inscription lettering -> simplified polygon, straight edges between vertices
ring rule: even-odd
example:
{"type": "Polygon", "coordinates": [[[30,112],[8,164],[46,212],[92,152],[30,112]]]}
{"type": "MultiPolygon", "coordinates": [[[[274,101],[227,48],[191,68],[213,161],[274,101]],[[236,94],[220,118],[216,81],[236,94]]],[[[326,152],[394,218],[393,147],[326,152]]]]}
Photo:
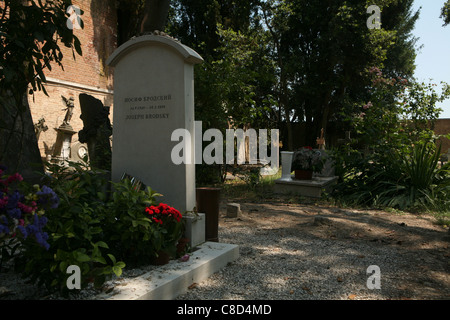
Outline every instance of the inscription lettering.
{"type": "Polygon", "coordinates": [[[165,105],[161,105],[153,106],[155,105],[151,105],[149,106],[140,106],[130,107],[130,110],[133,111],[151,110],[156,109],[165,109],[166,107],[165,105]]]}
{"type": "Polygon", "coordinates": [[[172,100],[171,94],[167,95],[152,96],[138,97],[130,97],[124,98],[124,102],[127,103],[137,102],[158,101],[167,101],[172,100]]]}
{"type": "Polygon", "coordinates": [[[126,115],[125,120],[136,120],[153,119],[167,119],[169,118],[169,114],[167,113],[163,114],[142,114],[130,115],[126,115]]]}

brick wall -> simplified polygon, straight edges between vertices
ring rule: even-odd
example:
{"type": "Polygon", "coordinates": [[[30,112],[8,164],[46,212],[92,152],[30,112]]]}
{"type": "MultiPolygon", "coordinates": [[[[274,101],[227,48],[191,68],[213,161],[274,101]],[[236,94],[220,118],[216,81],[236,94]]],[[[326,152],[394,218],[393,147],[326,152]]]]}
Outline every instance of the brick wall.
{"type": "MultiPolygon", "coordinates": [[[[439,119],[437,120],[435,125],[434,132],[439,135],[443,135],[450,134],[450,118],[446,119],[439,119]]],[[[441,138],[440,141],[442,145],[441,149],[442,153],[447,153],[447,151],[450,151],[450,140],[446,138],[441,138]]]]}
{"type": "MultiPolygon", "coordinates": [[[[60,44],[64,56],[62,62],[64,70],[55,64],[51,72],[45,71],[48,82],[46,86],[48,97],[41,92],[37,92],[29,98],[30,107],[34,124],[43,117],[49,129],[41,134],[39,140],[39,147],[43,158],[52,153],[57,133],[55,129],[61,125],[66,113],[64,110],[65,106],[61,96],[68,98],[73,96],[75,105],[71,125],[76,132],[80,131],[83,127],[83,123],[80,118],[81,111],[78,97],[80,93],[89,94],[102,101],[105,106],[113,106],[113,71],[105,65],[107,59],[117,47],[117,19],[114,0],[73,0],[73,4],[79,7],[84,12],[81,16],[84,23],[84,29],[74,29],[74,34],[80,39],[82,50],[82,56],[75,54],[74,60],[72,50],[60,44]]],[[[74,134],[72,142],[78,141],[78,134],[74,134]]],[[[112,107],[110,118],[112,122],[112,107]]]]}

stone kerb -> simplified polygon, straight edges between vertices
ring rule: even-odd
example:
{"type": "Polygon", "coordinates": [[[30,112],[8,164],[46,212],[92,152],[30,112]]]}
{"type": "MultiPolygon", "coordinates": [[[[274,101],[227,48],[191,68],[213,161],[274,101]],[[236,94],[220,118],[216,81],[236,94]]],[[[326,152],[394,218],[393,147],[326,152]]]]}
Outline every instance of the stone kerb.
{"type": "MultiPolygon", "coordinates": [[[[133,176],[164,196],[158,200],[165,202],[183,212],[192,210],[195,206],[195,163],[178,165],[174,164],[171,159],[172,148],[179,142],[171,142],[171,136],[175,129],[185,128],[194,138],[194,64],[204,61],[196,52],[170,37],[155,35],[144,35],[130,40],[119,47],[106,61],[109,66],[114,67],[114,91],[112,177],[113,181],[118,181],[124,173],[133,176]]],[[[191,139],[191,150],[195,150],[194,139],[191,139]]]]}

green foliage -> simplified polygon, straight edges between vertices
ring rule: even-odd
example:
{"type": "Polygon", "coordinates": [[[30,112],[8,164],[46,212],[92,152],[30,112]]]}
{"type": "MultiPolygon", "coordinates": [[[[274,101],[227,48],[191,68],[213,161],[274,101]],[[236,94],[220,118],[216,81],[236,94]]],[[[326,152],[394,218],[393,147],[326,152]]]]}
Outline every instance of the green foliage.
{"type": "Polygon", "coordinates": [[[447,1],[444,5],[441,11],[441,16],[440,16],[444,21],[444,26],[450,24],[450,0],[447,0],[447,1]]]}
{"type": "Polygon", "coordinates": [[[7,164],[10,168],[14,167],[19,170],[26,171],[30,168],[22,168],[24,162],[31,161],[37,162],[37,166],[43,173],[43,166],[38,155],[38,149],[37,140],[33,138],[33,125],[28,104],[28,95],[41,90],[47,95],[44,84],[46,83],[45,70],[51,71],[55,64],[62,68],[63,53],[60,47],[62,45],[72,49],[74,59],[76,54],[82,55],[81,44],[79,40],[67,26],[68,15],[65,10],[72,4],[71,0],[30,1],[16,0],[1,1],[0,12],[0,134],[0,162],[7,164]],[[30,156],[33,152],[36,157],[30,156]],[[12,150],[16,152],[7,152],[12,150]]]}
{"type": "Polygon", "coordinates": [[[49,235],[48,242],[50,246],[49,250],[42,249],[30,241],[25,241],[19,258],[16,264],[18,270],[32,282],[45,287],[49,292],[58,291],[67,293],[66,279],[70,276],[66,272],[68,266],[73,265],[79,266],[81,270],[81,284],[84,289],[90,281],[99,286],[112,274],[120,275],[125,264],[121,261],[116,261],[104,236],[103,228],[108,217],[106,211],[102,210],[106,203],[107,198],[104,186],[108,184],[108,180],[103,172],[90,172],[82,164],[72,163],[67,167],[61,167],[57,165],[50,165],[51,177],[48,183],[61,199],[58,208],[46,213],[48,220],[45,230],[49,235]]]}
{"type": "MultiPolygon", "coordinates": [[[[415,16],[408,18],[405,13],[411,8],[411,0],[400,11],[394,6],[399,1],[384,1],[377,3],[382,10],[382,18],[389,16],[392,23],[382,25],[382,29],[368,30],[366,24],[367,17],[366,8],[372,3],[357,1],[334,2],[318,1],[279,1],[273,0],[262,3],[264,22],[270,32],[271,56],[276,63],[277,81],[274,88],[279,110],[280,123],[285,122],[288,135],[286,144],[291,151],[294,147],[292,142],[294,138],[290,122],[305,122],[306,126],[305,144],[313,145],[322,128],[326,130],[331,119],[335,126],[344,129],[346,122],[341,117],[341,113],[353,112],[357,100],[368,93],[366,74],[360,71],[373,65],[383,66],[388,56],[392,59],[402,54],[402,60],[413,64],[414,47],[406,43],[413,28],[415,16]],[[402,29],[395,22],[402,23],[402,29]]],[[[411,75],[410,65],[390,65],[392,72],[411,75]]]]}
{"type": "Polygon", "coordinates": [[[257,165],[236,165],[238,166],[235,166],[231,169],[231,173],[236,176],[244,182],[248,188],[253,189],[261,182],[261,175],[260,173],[261,167],[257,165]]]}
{"type": "Polygon", "coordinates": [[[125,179],[118,183],[113,183],[114,190],[111,201],[106,204],[105,211],[109,218],[104,228],[105,236],[108,239],[115,256],[125,261],[129,265],[134,266],[150,262],[155,255],[164,245],[164,239],[163,234],[166,230],[161,230],[150,218],[145,212],[146,207],[156,204],[155,198],[161,195],[154,191],[149,187],[145,191],[133,187],[129,179],[125,179]]]}
{"type": "Polygon", "coordinates": [[[373,67],[369,72],[373,75],[370,101],[361,106],[358,114],[348,117],[357,132],[352,141],[340,148],[334,155],[341,181],[334,195],[348,203],[373,206],[386,206],[406,210],[422,208],[429,209],[448,210],[449,178],[447,165],[439,169],[440,148],[436,148],[437,139],[432,130],[435,121],[438,117],[441,110],[435,105],[450,96],[449,86],[444,83],[442,94],[436,93],[434,85],[421,83],[410,83],[404,78],[385,78],[379,69],[373,67]]]}
{"type": "Polygon", "coordinates": [[[383,176],[382,180],[377,179],[375,187],[379,192],[375,197],[373,204],[401,209],[401,210],[422,207],[426,207],[430,204],[439,200],[444,201],[448,198],[443,191],[448,188],[450,181],[450,177],[448,173],[448,167],[438,168],[440,149],[436,150],[434,144],[426,143],[415,145],[410,153],[401,153],[397,151],[390,159],[389,164],[392,167],[387,169],[383,176]]]}
{"type": "Polygon", "coordinates": [[[206,128],[227,128],[230,120],[237,128],[250,123],[253,128],[277,126],[283,135],[281,139],[289,150],[294,150],[294,134],[293,123],[306,122],[306,136],[303,145],[313,145],[322,128],[327,132],[329,121],[338,131],[348,129],[345,115],[358,110],[358,103],[369,95],[370,78],[363,70],[375,65],[381,68],[385,66],[388,73],[393,76],[411,77],[414,71],[415,39],[411,34],[419,12],[412,12],[412,0],[387,0],[376,3],[382,10],[382,30],[368,30],[366,24],[369,15],[365,12],[371,1],[355,0],[340,2],[306,0],[298,1],[288,0],[240,1],[238,6],[234,1],[203,0],[199,1],[178,0],[172,2],[172,13],[169,24],[168,32],[199,52],[206,59],[203,64],[196,66],[196,118],[204,122],[206,128]]]}
{"type": "Polygon", "coordinates": [[[304,147],[294,152],[291,170],[310,170],[314,172],[318,172],[322,171],[326,159],[322,157],[322,153],[318,150],[314,150],[310,147],[304,147]]]}
{"type": "Polygon", "coordinates": [[[69,292],[66,283],[69,276],[66,269],[72,265],[80,266],[82,290],[92,281],[97,288],[113,275],[120,276],[125,265],[133,267],[151,263],[161,250],[176,258],[176,246],[184,230],[184,224],[178,211],[160,203],[161,220],[155,221],[146,211],[154,205],[159,194],[149,188],[142,190],[138,188],[127,179],[112,184],[112,191],[109,187],[109,173],[102,171],[89,171],[88,166],[70,161],[67,167],[48,164],[50,172],[45,183],[50,186],[60,198],[59,208],[46,212],[48,222],[44,230],[49,234],[48,241],[50,246],[48,250],[38,246],[34,241],[23,241],[16,259],[16,270],[32,282],[44,287],[50,292],[59,291],[65,294],[69,292]]]}
{"type": "Polygon", "coordinates": [[[59,43],[72,49],[75,58],[75,52],[81,55],[81,45],[79,40],[66,25],[67,18],[66,9],[71,4],[71,0],[36,1],[32,1],[30,5],[25,5],[18,1],[4,1],[4,6],[0,7],[0,55],[2,59],[0,63],[0,102],[3,103],[2,97],[9,91],[14,97],[15,105],[19,110],[23,110],[22,97],[28,86],[31,85],[30,93],[41,89],[46,93],[44,86],[46,78],[43,72],[45,68],[51,71],[53,62],[62,67],[63,54],[59,47],[59,43]]]}

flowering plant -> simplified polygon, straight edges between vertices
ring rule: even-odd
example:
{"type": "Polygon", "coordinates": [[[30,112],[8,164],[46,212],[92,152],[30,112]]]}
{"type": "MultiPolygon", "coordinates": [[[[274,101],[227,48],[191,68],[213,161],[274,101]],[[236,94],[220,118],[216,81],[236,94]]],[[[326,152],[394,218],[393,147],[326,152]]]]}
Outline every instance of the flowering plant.
{"type": "Polygon", "coordinates": [[[153,221],[161,225],[170,223],[175,222],[179,223],[181,220],[182,216],[178,210],[163,203],[161,203],[157,206],[151,206],[146,208],[145,211],[150,215],[151,215],[153,221]]]}
{"type": "Polygon", "coordinates": [[[146,207],[145,212],[150,215],[153,222],[160,228],[162,236],[162,242],[161,249],[174,257],[176,250],[176,245],[178,241],[181,237],[183,233],[182,215],[178,210],[163,203],[161,203],[157,206],[152,206],[146,207]]]}
{"type": "Polygon", "coordinates": [[[47,219],[44,215],[46,210],[56,208],[59,203],[59,199],[52,189],[46,186],[40,187],[37,185],[33,186],[33,190],[29,192],[20,191],[20,188],[25,189],[22,183],[23,177],[18,173],[11,175],[3,175],[6,170],[5,166],[0,166],[0,244],[5,243],[9,240],[33,238],[38,244],[48,250],[50,245],[47,243],[48,234],[42,230],[47,223],[47,219]]]}
{"type": "Polygon", "coordinates": [[[314,172],[320,172],[323,168],[324,164],[324,160],[320,151],[318,150],[314,150],[308,146],[295,151],[293,156],[291,168],[292,171],[297,170],[310,170],[314,172]]]}

